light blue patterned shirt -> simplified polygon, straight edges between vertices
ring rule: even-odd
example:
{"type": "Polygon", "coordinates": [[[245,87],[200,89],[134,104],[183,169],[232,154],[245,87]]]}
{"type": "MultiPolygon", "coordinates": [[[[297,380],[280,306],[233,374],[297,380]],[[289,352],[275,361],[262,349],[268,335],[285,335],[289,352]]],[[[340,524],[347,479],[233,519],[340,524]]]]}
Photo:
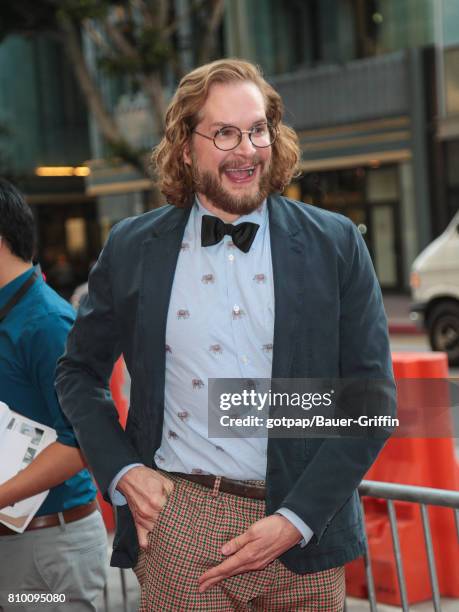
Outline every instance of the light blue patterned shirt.
{"type": "MultiPolygon", "coordinates": [[[[219,243],[205,248],[201,247],[201,230],[202,216],[212,214],[196,200],[186,226],[174,278],[168,313],[166,333],[166,360],[164,424],[161,444],[155,455],[155,461],[159,468],[171,472],[215,474],[238,480],[264,480],[266,472],[267,437],[208,438],[208,378],[271,378],[274,323],[274,292],[268,210],[265,201],[257,210],[238,219],[234,224],[250,221],[260,226],[249,252],[244,253],[234,246],[229,235],[219,243]]],[[[278,510],[302,532],[305,544],[312,535],[312,530],[290,509],[282,508],[278,510]]],[[[131,466],[127,466],[115,478],[110,488],[110,494],[115,504],[125,499],[115,490],[117,482],[131,466]]]]}

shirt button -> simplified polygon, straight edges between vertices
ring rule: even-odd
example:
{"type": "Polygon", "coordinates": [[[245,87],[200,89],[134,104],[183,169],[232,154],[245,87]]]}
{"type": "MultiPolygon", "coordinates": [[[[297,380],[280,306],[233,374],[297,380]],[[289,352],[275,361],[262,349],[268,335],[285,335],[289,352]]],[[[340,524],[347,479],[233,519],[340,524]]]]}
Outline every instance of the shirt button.
{"type": "Polygon", "coordinates": [[[234,256],[233,254],[229,254],[228,256],[228,260],[232,262],[234,260],[234,256]]]}

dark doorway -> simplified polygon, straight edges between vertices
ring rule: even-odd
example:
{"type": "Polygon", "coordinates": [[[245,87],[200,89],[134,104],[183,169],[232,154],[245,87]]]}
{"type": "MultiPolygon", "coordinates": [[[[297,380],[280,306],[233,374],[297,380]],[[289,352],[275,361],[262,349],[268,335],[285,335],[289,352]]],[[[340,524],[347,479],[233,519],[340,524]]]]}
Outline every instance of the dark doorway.
{"type": "Polygon", "coordinates": [[[40,204],[33,207],[36,215],[38,232],[38,260],[49,284],[65,298],[69,299],[75,287],[87,280],[90,263],[97,259],[101,247],[100,230],[97,218],[95,202],[85,202],[80,203],[52,204],[40,204]]]}
{"type": "Polygon", "coordinates": [[[372,258],[382,288],[386,290],[402,290],[402,264],[401,241],[399,215],[400,201],[398,175],[398,167],[394,165],[385,165],[380,167],[360,167],[320,172],[306,173],[301,182],[301,197],[303,201],[342,214],[350,219],[356,224],[365,240],[372,258]]]}

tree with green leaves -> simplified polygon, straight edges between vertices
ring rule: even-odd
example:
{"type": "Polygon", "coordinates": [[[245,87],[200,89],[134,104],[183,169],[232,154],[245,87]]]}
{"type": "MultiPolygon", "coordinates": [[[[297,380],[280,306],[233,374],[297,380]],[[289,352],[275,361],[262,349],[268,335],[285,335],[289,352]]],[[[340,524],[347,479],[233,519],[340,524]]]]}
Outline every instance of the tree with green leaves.
{"type": "Polygon", "coordinates": [[[143,173],[147,173],[146,152],[134,148],[123,135],[105,98],[84,48],[84,37],[88,37],[91,44],[96,50],[97,68],[108,76],[123,80],[136,90],[141,90],[149,103],[149,109],[159,138],[163,130],[167,102],[166,85],[178,81],[191,66],[184,66],[183,29],[195,34],[188,42],[188,55],[195,66],[218,57],[217,42],[223,19],[224,0],[16,0],[0,8],[0,37],[13,33],[31,36],[46,32],[58,38],[66,52],[86,102],[111,153],[130,163],[143,173]]]}

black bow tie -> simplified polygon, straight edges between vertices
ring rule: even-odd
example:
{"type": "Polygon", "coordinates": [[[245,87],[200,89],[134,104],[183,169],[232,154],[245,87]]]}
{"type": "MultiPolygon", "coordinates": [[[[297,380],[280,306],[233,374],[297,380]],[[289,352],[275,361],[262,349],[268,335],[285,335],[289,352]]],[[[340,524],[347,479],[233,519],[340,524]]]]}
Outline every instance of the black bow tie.
{"type": "Polygon", "coordinates": [[[257,232],[260,226],[257,224],[249,222],[245,222],[235,225],[225,223],[217,217],[208,215],[202,216],[201,239],[201,243],[203,247],[211,246],[220,242],[226,234],[232,237],[233,244],[246,254],[249,251],[254,240],[257,232]]]}

